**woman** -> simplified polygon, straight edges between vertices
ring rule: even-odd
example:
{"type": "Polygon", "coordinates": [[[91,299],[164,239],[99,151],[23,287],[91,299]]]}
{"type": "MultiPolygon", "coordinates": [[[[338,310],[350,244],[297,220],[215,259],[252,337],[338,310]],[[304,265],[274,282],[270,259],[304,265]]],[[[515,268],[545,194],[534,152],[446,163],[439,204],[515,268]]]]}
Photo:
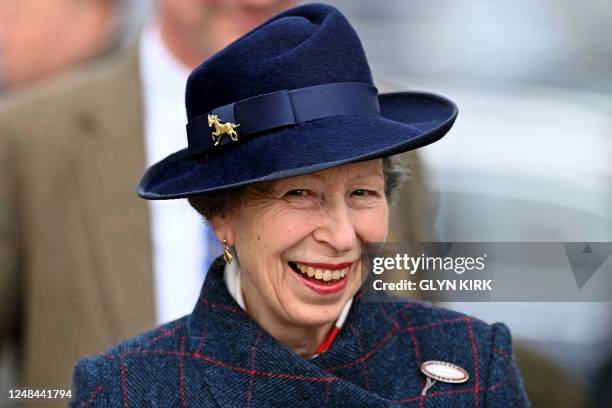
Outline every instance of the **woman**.
{"type": "Polygon", "coordinates": [[[440,96],[411,92],[377,96],[359,39],[342,14],[328,5],[307,5],[285,12],[244,36],[196,69],[190,76],[186,94],[188,147],[151,166],[139,184],[139,196],[148,199],[186,198],[211,224],[225,254],[212,265],[193,314],[117,345],[99,356],[82,359],[75,369],[76,406],[284,406],[289,407],[354,406],[524,406],[528,404],[513,360],[509,334],[504,325],[489,326],[475,319],[422,303],[392,304],[363,302],[359,290],[361,282],[361,244],[386,240],[389,202],[402,176],[391,155],[432,143],[447,132],[456,117],[456,106],[440,96]]]}

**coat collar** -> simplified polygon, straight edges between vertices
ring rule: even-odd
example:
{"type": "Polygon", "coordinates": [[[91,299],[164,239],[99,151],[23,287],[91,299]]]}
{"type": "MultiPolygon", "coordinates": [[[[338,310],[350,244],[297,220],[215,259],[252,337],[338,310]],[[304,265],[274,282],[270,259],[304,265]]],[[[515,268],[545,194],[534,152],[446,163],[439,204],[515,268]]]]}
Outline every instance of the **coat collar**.
{"type": "Polygon", "coordinates": [[[362,323],[364,306],[360,294],[356,296],[344,326],[328,352],[312,360],[305,360],[279,343],[273,338],[252,319],[245,312],[237,303],[228,291],[224,278],[224,262],[222,258],[218,258],[211,266],[197,304],[191,316],[189,329],[190,336],[200,346],[198,351],[206,350],[211,351],[222,360],[229,358],[236,363],[249,362],[252,343],[265,344],[271,347],[262,347],[258,352],[258,356],[269,352],[271,361],[281,352],[289,359],[313,375],[313,365],[321,370],[325,370],[337,364],[353,360],[359,357],[359,347],[350,331],[359,330],[362,323]],[[223,343],[224,347],[217,349],[213,345],[223,343]],[[228,337],[227,332],[235,333],[228,337]],[[224,330],[231,327],[230,331],[224,330]]]}
{"type": "MultiPolygon", "coordinates": [[[[334,386],[335,390],[345,392],[349,395],[356,392],[364,399],[360,375],[339,377],[340,372],[361,360],[365,346],[384,340],[385,335],[394,330],[393,323],[368,308],[357,294],[345,323],[329,351],[312,360],[305,360],[279,343],[244,312],[228,292],[223,276],[224,260],[218,257],[209,271],[198,302],[188,324],[189,346],[194,356],[207,362],[202,368],[208,386],[222,407],[236,402],[227,378],[219,372],[251,373],[252,378],[281,379],[292,380],[295,387],[319,387],[322,393],[333,382],[341,381],[342,387],[334,386]]],[[[270,394],[266,403],[272,405],[286,401],[286,396],[279,390],[279,395],[270,394]]],[[[379,396],[373,394],[365,399],[371,398],[378,400],[379,396]]]]}

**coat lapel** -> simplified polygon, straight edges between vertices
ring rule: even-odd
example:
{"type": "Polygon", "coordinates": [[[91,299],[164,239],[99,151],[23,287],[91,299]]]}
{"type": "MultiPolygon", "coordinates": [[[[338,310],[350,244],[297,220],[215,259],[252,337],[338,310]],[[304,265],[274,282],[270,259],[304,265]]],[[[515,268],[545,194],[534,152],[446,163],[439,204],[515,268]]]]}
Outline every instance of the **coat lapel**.
{"type": "Polygon", "coordinates": [[[76,131],[83,135],[77,156],[76,165],[85,227],[92,238],[91,249],[100,296],[106,303],[102,305],[111,334],[115,341],[134,335],[154,325],[153,279],[149,227],[149,211],[146,201],[136,197],[135,187],[145,167],[142,105],[137,53],[137,48],[133,47],[110,68],[90,90],[91,96],[84,95],[82,106],[75,121],[77,127],[76,131]]]}
{"type": "MultiPolygon", "coordinates": [[[[196,363],[194,375],[200,376],[220,406],[290,406],[294,407],[331,406],[336,402],[342,402],[342,406],[388,406],[389,400],[362,387],[361,367],[338,376],[335,367],[350,366],[363,354],[359,344],[362,339],[352,334],[354,330],[361,331],[361,302],[355,302],[343,329],[328,352],[312,360],[304,360],[271,337],[253,320],[249,318],[229,295],[223,280],[223,261],[219,258],[209,272],[198,304],[190,319],[189,327],[190,351],[196,363]],[[320,403],[313,405],[313,397],[320,403]]],[[[373,338],[379,337],[380,333],[371,333],[373,338]]],[[[391,329],[391,325],[383,324],[384,329],[391,329]]]]}

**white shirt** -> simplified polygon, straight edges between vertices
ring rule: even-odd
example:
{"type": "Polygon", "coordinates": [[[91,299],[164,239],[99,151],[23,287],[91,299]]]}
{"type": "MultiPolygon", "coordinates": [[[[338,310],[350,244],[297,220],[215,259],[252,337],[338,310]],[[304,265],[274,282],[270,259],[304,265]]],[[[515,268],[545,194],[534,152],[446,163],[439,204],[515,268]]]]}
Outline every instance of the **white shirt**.
{"type": "MultiPolygon", "coordinates": [[[[151,238],[153,253],[154,283],[154,293],[156,308],[156,320],[160,324],[176,319],[192,312],[198,298],[208,266],[207,255],[206,224],[200,215],[190,207],[186,199],[176,200],[150,201],[150,212],[151,238]]],[[[187,79],[190,71],[170,54],[163,44],[159,30],[155,25],[143,31],[139,47],[140,73],[142,84],[146,159],[148,167],[170,154],[187,146],[185,126],[187,121],[184,98],[187,79]]]]}

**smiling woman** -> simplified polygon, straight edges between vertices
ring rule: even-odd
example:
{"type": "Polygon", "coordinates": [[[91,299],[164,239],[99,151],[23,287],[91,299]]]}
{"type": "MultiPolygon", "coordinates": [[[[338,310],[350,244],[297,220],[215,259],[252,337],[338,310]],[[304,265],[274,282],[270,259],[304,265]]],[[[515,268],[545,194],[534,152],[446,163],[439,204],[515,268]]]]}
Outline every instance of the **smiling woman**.
{"type": "Polygon", "coordinates": [[[400,304],[364,302],[360,290],[364,275],[360,259],[364,243],[386,241],[390,202],[406,171],[390,156],[437,141],[451,128],[457,113],[455,105],[444,97],[416,92],[379,95],[373,85],[369,68],[356,33],[338,10],[325,5],[306,5],[286,12],[263,24],[202,64],[190,76],[186,91],[188,148],[172,154],[147,170],[138,187],[139,196],[148,199],[188,198],[193,207],[210,223],[225,252],[210,268],[194,313],[117,345],[101,355],[80,360],[73,375],[77,397],[73,406],[227,406],[347,407],[420,405],[520,407],[528,405],[514,360],[508,330],[501,323],[491,326],[469,317],[418,302],[400,304]],[[444,373],[460,373],[456,379],[444,373]]]}

